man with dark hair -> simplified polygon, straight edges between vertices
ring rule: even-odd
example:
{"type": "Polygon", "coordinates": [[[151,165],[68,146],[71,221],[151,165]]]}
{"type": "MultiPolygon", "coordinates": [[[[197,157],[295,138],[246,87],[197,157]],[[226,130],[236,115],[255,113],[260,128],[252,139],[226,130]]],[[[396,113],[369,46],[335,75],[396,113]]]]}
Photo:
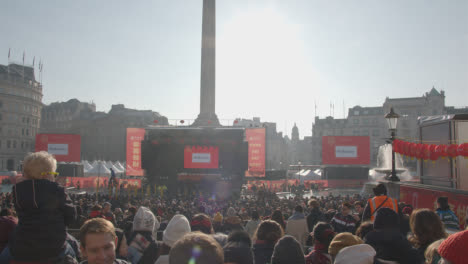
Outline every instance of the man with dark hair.
{"type": "Polygon", "coordinates": [[[303,210],[302,206],[298,205],[297,205],[293,214],[288,220],[287,222],[285,234],[293,236],[302,246],[306,246],[305,245],[309,232],[306,219],[304,213],[303,215],[303,210]]]}
{"type": "Polygon", "coordinates": [[[383,183],[379,183],[378,185],[373,188],[373,190],[375,197],[368,200],[362,217],[362,221],[366,221],[369,220],[374,221],[376,211],[381,208],[389,208],[393,210],[398,214],[399,212],[398,204],[397,200],[387,196],[387,189],[383,183]]]}
{"type": "Polygon", "coordinates": [[[354,233],[356,228],[356,221],[350,213],[351,213],[352,206],[350,203],[346,202],[342,204],[342,206],[341,213],[337,213],[331,220],[331,224],[335,232],[338,233],[347,232],[354,233]]]}
{"type": "Polygon", "coordinates": [[[207,264],[224,264],[224,255],[223,250],[219,244],[211,236],[204,234],[200,232],[192,232],[194,233],[189,233],[184,236],[174,244],[169,253],[169,263],[172,264],[188,263],[207,264]]]}
{"type": "Polygon", "coordinates": [[[246,231],[234,231],[228,235],[227,243],[224,247],[224,263],[235,264],[254,264],[254,259],[252,249],[252,242],[249,235],[246,231]]]}
{"type": "Polygon", "coordinates": [[[448,197],[438,197],[437,200],[438,207],[436,211],[436,212],[439,216],[441,220],[444,224],[446,228],[455,230],[459,230],[459,222],[458,218],[455,214],[450,208],[448,201],[448,197]]]}

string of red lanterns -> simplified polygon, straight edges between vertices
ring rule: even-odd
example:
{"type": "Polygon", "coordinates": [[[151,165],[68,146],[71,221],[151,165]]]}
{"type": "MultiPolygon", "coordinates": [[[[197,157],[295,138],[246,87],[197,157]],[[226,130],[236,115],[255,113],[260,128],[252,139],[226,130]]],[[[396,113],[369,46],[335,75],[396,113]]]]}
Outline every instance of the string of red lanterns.
{"type": "Polygon", "coordinates": [[[441,144],[439,145],[435,144],[413,143],[397,139],[393,141],[393,147],[395,152],[407,157],[419,159],[423,160],[428,161],[428,160],[435,161],[440,158],[444,159],[449,158],[454,158],[458,156],[465,157],[463,158],[468,159],[468,143],[456,144],[441,144]]]}

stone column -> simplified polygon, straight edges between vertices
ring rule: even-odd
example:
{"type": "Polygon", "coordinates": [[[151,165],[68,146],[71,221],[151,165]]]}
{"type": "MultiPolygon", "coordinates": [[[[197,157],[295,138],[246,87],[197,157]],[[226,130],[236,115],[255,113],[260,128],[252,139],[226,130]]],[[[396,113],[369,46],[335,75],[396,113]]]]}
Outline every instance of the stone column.
{"type": "Polygon", "coordinates": [[[200,104],[200,113],[193,125],[196,126],[219,126],[219,121],[215,113],[215,55],[216,33],[216,15],[215,0],[203,0],[202,36],[201,69],[200,104]]]}

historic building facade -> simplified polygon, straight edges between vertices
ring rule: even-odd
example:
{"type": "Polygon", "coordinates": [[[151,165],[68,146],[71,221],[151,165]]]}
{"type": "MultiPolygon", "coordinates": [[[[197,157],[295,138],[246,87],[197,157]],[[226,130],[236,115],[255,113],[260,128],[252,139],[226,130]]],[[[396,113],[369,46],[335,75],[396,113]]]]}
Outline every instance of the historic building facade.
{"type": "Polygon", "coordinates": [[[424,94],[420,97],[402,98],[386,98],[382,106],[372,107],[365,107],[357,106],[350,108],[346,119],[335,119],[332,117],[328,117],[321,119],[316,117],[313,126],[312,147],[313,145],[313,164],[322,164],[322,136],[370,136],[370,144],[371,166],[376,166],[379,147],[384,144],[390,136],[384,115],[389,112],[391,107],[400,115],[397,127],[397,137],[406,140],[417,140],[419,136],[418,123],[418,116],[425,116],[458,113],[468,113],[468,108],[445,107],[445,95],[444,91],[438,91],[433,87],[430,91],[424,94]]]}
{"type": "Polygon", "coordinates": [[[53,103],[44,107],[42,111],[41,133],[54,133],[77,134],[81,136],[81,145],[82,159],[90,160],[101,159],[99,160],[125,161],[126,147],[126,129],[130,127],[140,128],[144,128],[150,125],[167,125],[168,121],[166,117],[150,110],[138,110],[125,108],[123,104],[112,105],[111,109],[108,113],[100,112],[96,112],[96,106],[91,103],[85,103],[81,102],[76,99],[72,99],[66,102],[53,103]]]}
{"type": "Polygon", "coordinates": [[[35,136],[39,129],[42,105],[42,84],[36,81],[33,67],[16,64],[11,64],[7,65],[0,65],[0,171],[21,170],[21,162],[26,154],[34,150],[35,136]]]}

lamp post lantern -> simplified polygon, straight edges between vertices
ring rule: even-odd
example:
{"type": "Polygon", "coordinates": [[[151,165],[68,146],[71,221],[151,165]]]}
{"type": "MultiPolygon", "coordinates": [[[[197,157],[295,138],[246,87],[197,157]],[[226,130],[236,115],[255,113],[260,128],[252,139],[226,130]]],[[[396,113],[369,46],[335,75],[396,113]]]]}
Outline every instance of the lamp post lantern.
{"type": "Polygon", "coordinates": [[[391,134],[392,150],[392,168],[391,175],[389,179],[391,181],[400,181],[400,179],[396,176],[395,161],[395,154],[393,146],[393,143],[395,139],[395,135],[397,126],[397,121],[400,116],[394,112],[393,108],[392,106],[389,113],[385,115],[386,120],[389,127],[389,130],[391,134]]]}

